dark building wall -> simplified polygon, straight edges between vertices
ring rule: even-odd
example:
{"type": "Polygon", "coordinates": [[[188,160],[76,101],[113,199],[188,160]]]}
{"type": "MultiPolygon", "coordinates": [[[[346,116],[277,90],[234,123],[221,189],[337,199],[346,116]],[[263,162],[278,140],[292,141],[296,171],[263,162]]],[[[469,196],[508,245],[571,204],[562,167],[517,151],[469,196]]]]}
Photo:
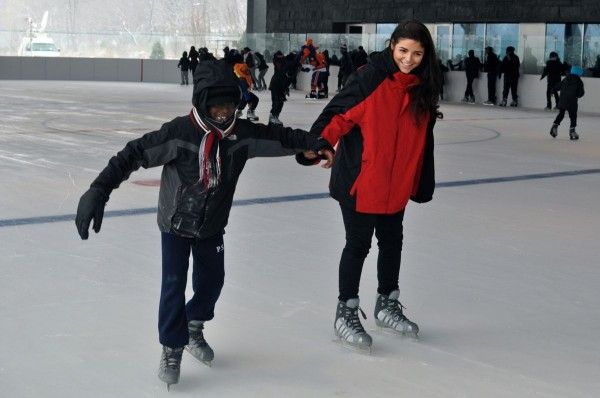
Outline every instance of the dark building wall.
{"type": "Polygon", "coordinates": [[[449,0],[414,1],[372,0],[267,0],[266,32],[315,33],[332,33],[334,23],[394,23],[405,19],[414,18],[427,23],[440,22],[556,22],[600,22],[600,0],[449,0]]]}

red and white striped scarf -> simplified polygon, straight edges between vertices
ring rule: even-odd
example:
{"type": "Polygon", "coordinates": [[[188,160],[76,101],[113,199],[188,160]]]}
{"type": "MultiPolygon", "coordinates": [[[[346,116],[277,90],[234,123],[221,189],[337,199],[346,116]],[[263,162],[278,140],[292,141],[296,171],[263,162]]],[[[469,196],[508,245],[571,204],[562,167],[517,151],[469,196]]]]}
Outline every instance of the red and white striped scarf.
{"type": "Polygon", "coordinates": [[[235,124],[235,114],[233,121],[226,130],[222,130],[208,122],[203,121],[194,106],[191,111],[189,116],[195,126],[204,133],[199,149],[199,182],[203,188],[203,191],[206,191],[217,186],[220,181],[221,175],[221,160],[219,152],[219,141],[229,136],[233,131],[235,124]],[[216,150],[212,150],[216,141],[216,150]]]}

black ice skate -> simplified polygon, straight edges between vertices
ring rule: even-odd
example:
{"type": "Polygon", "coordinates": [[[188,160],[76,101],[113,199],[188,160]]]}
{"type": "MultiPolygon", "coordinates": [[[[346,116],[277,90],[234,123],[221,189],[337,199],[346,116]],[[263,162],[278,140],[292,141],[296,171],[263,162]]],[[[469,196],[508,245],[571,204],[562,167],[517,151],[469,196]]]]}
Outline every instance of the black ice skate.
{"type": "Polygon", "coordinates": [[[270,114],[269,117],[269,124],[282,125],[284,124],[278,119],[278,117],[272,114],[270,114]]]}
{"type": "Polygon", "coordinates": [[[188,323],[189,337],[189,343],[185,348],[194,358],[210,367],[214,358],[214,352],[205,339],[203,335],[204,321],[191,321],[188,323]]]}
{"type": "Polygon", "coordinates": [[[247,120],[254,121],[258,121],[259,119],[259,117],[255,115],[254,110],[252,110],[248,109],[246,115],[247,120]]]}
{"type": "Polygon", "coordinates": [[[334,330],[335,334],[342,343],[354,348],[371,351],[372,342],[372,338],[364,329],[358,316],[359,310],[365,320],[366,316],[363,311],[359,307],[359,301],[358,297],[353,299],[350,299],[345,302],[339,301],[337,306],[335,322],[334,323],[334,330]]]}
{"type": "Polygon", "coordinates": [[[417,337],[419,330],[419,328],[417,324],[409,320],[403,313],[403,305],[398,301],[399,295],[399,290],[394,290],[388,296],[377,294],[375,309],[374,313],[377,326],[383,329],[387,329],[399,334],[417,337]]]}
{"type": "Polygon", "coordinates": [[[499,106],[504,107],[508,106],[507,105],[507,99],[505,98],[500,102],[499,106]]]}
{"type": "Polygon", "coordinates": [[[178,383],[180,375],[180,366],[183,352],[183,348],[170,348],[166,346],[163,346],[158,375],[159,379],[167,384],[167,390],[170,390],[170,385],[178,383]]]}
{"type": "Polygon", "coordinates": [[[516,107],[518,106],[518,102],[517,100],[513,100],[512,102],[511,100],[510,106],[512,107],[516,107]]]}
{"type": "Polygon", "coordinates": [[[558,137],[557,136],[558,128],[559,125],[554,123],[550,130],[549,134],[554,138],[558,137]]]}
{"type": "Polygon", "coordinates": [[[572,128],[570,128],[569,134],[570,140],[577,140],[579,139],[579,135],[576,132],[574,127],[572,128]]]}

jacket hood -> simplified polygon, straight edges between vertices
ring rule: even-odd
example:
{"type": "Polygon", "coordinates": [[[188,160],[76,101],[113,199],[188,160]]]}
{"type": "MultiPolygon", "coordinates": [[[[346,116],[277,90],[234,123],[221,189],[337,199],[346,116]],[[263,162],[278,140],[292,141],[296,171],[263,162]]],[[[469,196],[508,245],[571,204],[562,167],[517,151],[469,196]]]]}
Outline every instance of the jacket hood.
{"type": "Polygon", "coordinates": [[[234,91],[240,94],[237,96],[236,107],[241,100],[241,92],[238,79],[233,72],[231,66],[221,60],[208,60],[200,63],[196,69],[193,78],[194,85],[192,101],[193,104],[202,116],[206,116],[208,95],[210,91],[234,91]],[[219,90],[210,90],[217,88],[219,90]]]}
{"type": "Polygon", "coordinates": [[[376,69],[387,72],[385,73],[390,76],[399,71],[399,69],[393,59],[392,53],[389,47],[384,50],[379,52],[373,53],[370,57],[371,63],[376,69]]]}

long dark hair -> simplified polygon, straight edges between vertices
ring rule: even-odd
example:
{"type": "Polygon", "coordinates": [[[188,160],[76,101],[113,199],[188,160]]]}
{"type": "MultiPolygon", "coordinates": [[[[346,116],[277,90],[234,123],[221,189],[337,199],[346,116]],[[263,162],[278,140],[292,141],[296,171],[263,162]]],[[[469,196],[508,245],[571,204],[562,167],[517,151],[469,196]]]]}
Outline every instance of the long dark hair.
{"type": "Polygon", "coordinates": [[[393,32],[388,42],[388,47],[390,44],[394,45],[402,39],[409,39],[417,41],[423,46],[424,50],[423,58],[420,65],[410,72],[420,77],[420,83],[410,88],[409,93],[411,97],[411,110],[418,123],[422,116],[428,113],[433,117],[443,118],[443,115],[437,111],[438,107],[440,84],[440,73],[434,44],[430,33],[424,24],[416,20],[409,20],[400,23],[393,32]]]}

